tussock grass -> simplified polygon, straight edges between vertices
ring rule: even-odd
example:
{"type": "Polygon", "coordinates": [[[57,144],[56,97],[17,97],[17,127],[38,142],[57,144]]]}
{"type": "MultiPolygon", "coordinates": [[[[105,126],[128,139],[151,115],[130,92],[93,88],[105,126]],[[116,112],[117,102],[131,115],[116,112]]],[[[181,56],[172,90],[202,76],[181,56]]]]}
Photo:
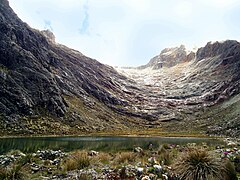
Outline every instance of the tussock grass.
{"type": "Polygon", "coordinates": [[[63,166],[66,171],[69,171],[77,169],[83,169],[90,166],[90,158],[88,157],[86,152],[82,151],[77,151],[75,152],[65,161],[63,166]]]}
{"type": "Polygon", "coordinates": [[[109,164],[110,162],[113,158],[109,153],[101,152],[96,156],[92,157],[91,162],[96,163],[97,163],[100,164],[98,163],[105,164],[109,164]]]}
{"type": "Polygon", "coordinates": [[[11,179],[16,180],[14,179],[19,180],[24,180],[25,176],[24,172],[22,170],[20,165],[14,165],[8,168],[0,168],[0,179],[3,180],[9,180],[11,179]]]}
{"type": "Polygon", "coordinates": [[[175,168],[176,172],[180,175],[181,179],[188,180],[207,180],[205,179],[217,180],[222,179],[222,166],[220,161],[216,158],[209,154],[206,150],[202,149],[189,149],[188,151],[183,153],[175,164],[175,168]]]}
{"type": "Polygon", "coordinates": [[[114,162],[118,164],[127,163],[135,162],[135,161],[137,157],[135,153],[131,152],[120,152],[122,153],[117,153],[115,158],[114,161],[114,162]]]}
{"type": "Polygon", "coordinates": [[[163,165],[171,165],[171,163],[172,165],[174,158],[175,160],[178,155],[178,151],[175,149],[171,149],[169,145],[164,144],[160,146],[157,152],[158,156],[157,155],[157,160],[163,165]]]}

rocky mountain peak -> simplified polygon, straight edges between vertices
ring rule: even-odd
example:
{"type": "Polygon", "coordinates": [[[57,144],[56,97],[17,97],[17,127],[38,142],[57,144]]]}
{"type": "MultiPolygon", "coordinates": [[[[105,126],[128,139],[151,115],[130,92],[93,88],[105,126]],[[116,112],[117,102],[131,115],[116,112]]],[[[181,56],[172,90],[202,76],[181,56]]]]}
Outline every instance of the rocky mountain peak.
{"type": "Polygon", "coordinates": [[[148,64],[147,64],[138,68],[143,69],[149,67],[150,67],[153,69],[159,69],[163,67],[172,67],[182,62],[190,61],[191,60],[195,57],[195,53],[191,51],[186,50],[185,46],[183,45],[181,45],[177,47],[167,48],[163,49],[160,53],[160,54],[151,59],[148,64]]]}

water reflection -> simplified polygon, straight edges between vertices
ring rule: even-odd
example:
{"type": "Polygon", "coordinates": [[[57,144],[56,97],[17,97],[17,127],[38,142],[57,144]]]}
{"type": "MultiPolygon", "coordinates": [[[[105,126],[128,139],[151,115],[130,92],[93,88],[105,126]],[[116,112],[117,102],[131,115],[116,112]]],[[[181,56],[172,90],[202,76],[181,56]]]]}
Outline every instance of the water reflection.
{"type": "Polygon", "coordinates": [[[139,146],[143,148],[147,148],[150,143],[157,147],[162,144],[176,144],[183,145],[189,143],[194,143],[201,144],[203,141],[209,145],[216,145],[223,144],[223,142],[219,140],[215,139],[199,138],[182,138],[176,137],[178,138],[162,137],[125,137],[97,136],[85,136],[83,137],[38,137],[16,138],[4,138],[0,139],[0,154],[3,154],[11,150],[16,149],[20,150],[25,153],[35,152],[39,149],[43,150],[44,149],[51,149],[56,150],[60,149],[66,151],[71,151],[77,149],[84,149],[88,150],[93,149],[97,151],[113,151],[111,152],[122,150],[132,150],[134,147],[139,146]]]}

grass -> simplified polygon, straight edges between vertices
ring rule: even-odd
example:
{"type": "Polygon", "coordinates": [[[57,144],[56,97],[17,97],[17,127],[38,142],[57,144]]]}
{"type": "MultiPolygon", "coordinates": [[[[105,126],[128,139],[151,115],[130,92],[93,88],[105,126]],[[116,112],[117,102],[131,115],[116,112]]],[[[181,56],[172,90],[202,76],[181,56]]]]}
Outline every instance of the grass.
{"type": "MultiPolygon", "coordinates": [[[[77,174],[80,179],[85,180],[94,179],[95,173],[91,174],[92,170],[96,171],[96,176],[105,174],[109,169],[108,178],[111,179],[132,179],[136,177],[136,169],[129,170],[132,168],[130,167],[139,168],[143,168],[140,174],[145,175],[153,174],[160,179],[165,174],[176,174],[180,179],[189,180],[220,180],[218,179],[227,180],[237,180],[236,167],[231,161],[218,158],[221,154],[215,154],[212,148],[206,145],[208,147],[200,146],[191,146],[187,145],[177,146],[167,144],[163,144],[158,148],[153,146],[153,149],[143,148],[144,153],[132,152],[133,151],[115,152],[110,153],[104,152],[99,152],[97,155],[91,156],[84,150],[79,150],[68,153],[68,155],[63,157],[59,165],[53,165],[50,160],[43,160],[30,154],[16,160],[15,163],[11,164],[5,168],[0,168],[0,179],[36,179],[42,176],[46,177],[50,177],[54,175],[62,175],[65,177],[73,178],[73,176],[77,174]],[[39,171],[32,173],[31,166],[32,163],[37,164],[42,167],[39,171]],[[153,166],[159,165],[163,168],[159,171],[153,166]],[[152,162],[148,160],[153,158],[157,161],[152,162]]],[[[18,155],[21,153],[15,150],[8,153],[18,155]]],[[[173,176],[169,178],[178,178],[173,176]]]]}
{"type": "Polygon", "coordinates": [[[90,158],[88,157],[86,152],[84,151],[77,151],[72,154],[71,154],[70,158],[69,158],[65,161],[63,166],[66,171],[69,171],[77,169],[82,169],[90,166],[90,158]]]}
{"type": "Polygon", "coordinates": [[[115,163],[120,164],[126,163],[130,163],[135,161],[137,157],[135,153],[131,152],[119,152],[121,153],[117,153],[115,158],[114,161],[115,163]]]}
{"type": "Polygon", "coordinates": [[[110,162],[113,158],[109,153],[101,152],[96,156],[93,156],[91,160],[91,162],[95,163],[96,164],[100,164],[98,163],[105,164],[109,164],[110,162]]]}
{"type": "Polygon", "coordinates": [[[18,164],[13,164],[15,165],[11,165],[11,166],[6,168],[0,167],[0,179],[3,180],[9,180],[11,179],[16,180],[14,179],[19,180],[24,180],[24,179],[26,176],[23,170],[22,169],[22,165],[18,164]]]}
{"type": "MultiPolygon", "coordinates": [[[[150,128],[144,125],[146,121],[140,118],[125,115],[117,113],[110,108],[100,103],[95,99],[93,97],[89,97],[90,101],[94,103],[94,108],[90,107],[85,104],[83,100],[76,97],[68,96],[63,96],[69,106],[66,116],[62,120],[52,115],[44,109],[39,108],[39,113],[42,115],[36,116],[30,116],[22,117],[21,123],[25,128],[21,129],[19,125],[10,128],[5,132],[0,132],[0,134],[6,135],[8,134],[22,136],[30,135],[34,136],[53,135],[82,135],[86,134],[91,135],[106,135],[117,136],[121,135],[128,136],[157,136],[180,137],[208,137],[203,132],[199,131],[182,131],[180,132],[168,131],[168,128],[164,128],[157,126],[154,128],[150,128]],[[68,121],[74,117],[74,121],[68,121]],[[11,129],[17,128],[16,132],[11,129]],[[76,113],[79,115],[75,117],[76,113]]],[[[1,120],[1,114],[0,117],[1,120]]]]}
{"type": "Polygon", "coordinates": [[[81,174],[79,177],[80,180],[92,180],[92,176],[88,174],[84,173],[85,174],[81,174]]]}
{"type": "Polygon", "coordinates": [[[19,150],[12,150],[8,152],[8,155],[19,155],[23,153],[19,150]]]}
{"type": "Polygon", "coordinates": [[[5,168],[0,167],[0,179],[3,180],[7,179],[8,175],[7,169],[5,168]]]}
{"type": "Polygon", "coordinates": [[[222,166],[220,161],[216,158],[209,154],[206,150],[202,149],[189,149],[188,151],[183,153],[178,160],[175,165],[176,172],[180,175],[181,179],[190,180],[198,180],[213,179],[217,180],[222,178],[222,166]]]}
{"type": "Polygon", "coordinates": [[[149,128],[143,127],[140,132],[139,129],[134,129],[134,128],[126,130],[116,130],[102,131],[89,133],[92,135],[101,136],[109,135],[114,136],[140,136],[144,137],[151,136],[170,137],[210,137],[205,134],[201,132],[194,131],[190,132],[184,132],[186,131],[180,132],[172,132],[164,131],[164,129],[158,128],[149,128]]]}
{"type": "Polygon", "coordinates": [[[179,150],[175,149],[176,148],[171,148],[170,145],[166,144],[164,144],[160,146],[159,147],[157,151],[157,161],[161,163],[159,164],[166,165],[170,165],[174,162],[172,161],[177,158],[179,154],[179,150]]]}

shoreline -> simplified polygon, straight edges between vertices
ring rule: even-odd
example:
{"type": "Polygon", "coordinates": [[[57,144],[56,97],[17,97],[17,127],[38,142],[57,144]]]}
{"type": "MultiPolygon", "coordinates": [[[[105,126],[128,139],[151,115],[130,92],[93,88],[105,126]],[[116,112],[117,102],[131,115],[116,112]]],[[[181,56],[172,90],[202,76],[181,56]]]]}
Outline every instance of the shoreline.
{"type": "Polygon", "coordinates": [[[201,133],[186,133],[188,132],[172,133],[164,132],[158,133],[154,133],[144,132],[139,134],[135,132],[90,132],[91,133],[74,134],[70,134],[66,135],[62,134],[42,134],[32,135],[6,135],[0,136],[0,139],[15,138],[45,138],[64,137],[87,137],[92,136],[92,137],[96,136],[103,137],[140,137],[145,138],[150,137],[155,138],[153,137],[160,138],[195,138],[214,139],[220,139],[231,138],[229,137],[217,136],[209,135],[201,133]]]}

